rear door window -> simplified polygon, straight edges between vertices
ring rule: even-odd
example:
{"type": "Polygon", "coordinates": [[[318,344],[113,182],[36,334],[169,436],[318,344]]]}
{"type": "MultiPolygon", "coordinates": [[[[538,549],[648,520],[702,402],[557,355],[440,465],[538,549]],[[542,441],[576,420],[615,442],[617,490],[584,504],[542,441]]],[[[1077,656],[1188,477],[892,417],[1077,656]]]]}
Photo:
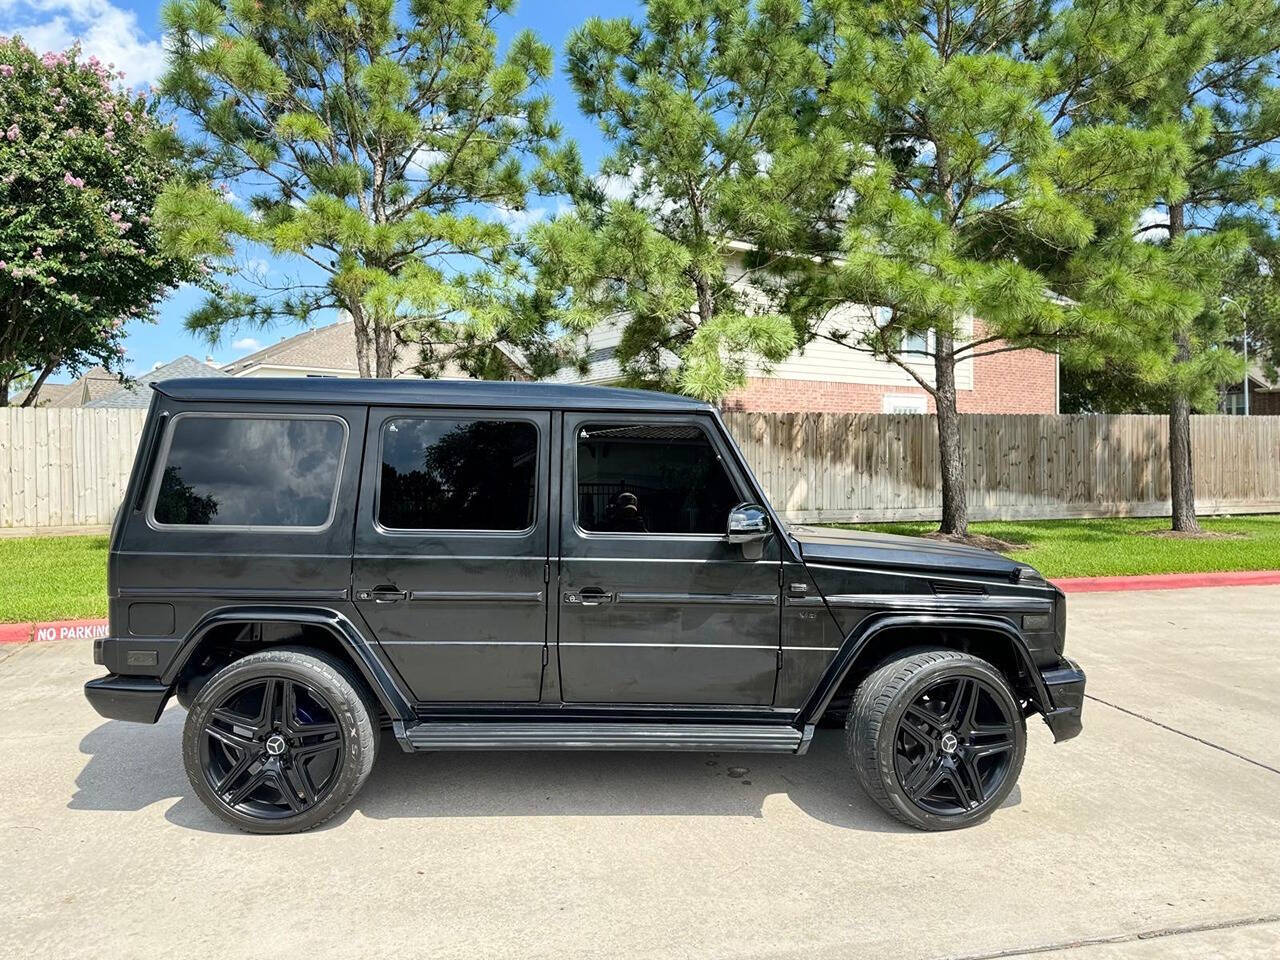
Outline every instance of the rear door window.
{"type": "Polygon", "coordinates": [[[151,518],[159,526],[259,528],[323,529],[332,518],[347,435],[346,423],[337,417],[197,414],[179,414],[174,420],[161,461],[161,472],[153,494],[151,518]]]}
{"type": "Polygon", "coordinates": [[[376,506],[378,524],[388,530],[422,530],[514,532],[528,530],[534,524],[539,432],[534,423],[525,420],[406,417],[387,420],[382,433],[380,487],[376,506]]]}

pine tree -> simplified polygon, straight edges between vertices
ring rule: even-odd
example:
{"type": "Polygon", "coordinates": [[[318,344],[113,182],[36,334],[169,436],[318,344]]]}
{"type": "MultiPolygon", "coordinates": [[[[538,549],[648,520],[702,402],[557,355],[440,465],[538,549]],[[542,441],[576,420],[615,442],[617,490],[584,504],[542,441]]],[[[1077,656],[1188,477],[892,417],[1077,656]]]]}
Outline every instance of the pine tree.
{"type": "MultiPolygon", "coordinates": [[[[1153,274],[1179,293],[1186,308],[1168,313],[1168,322],[1155,332],[1142,375],[1165,393],[1169,414],[1173,530],[1192,534],[1200,530],[1195,514],[1190,415],[1193,409],[1214,409],[1219,386],[1243,376],[1242,364],[1231,343],[1242,331],[1239,300],[1221,300],[1224,280],[1258,274],[1258,256],[1265,256],[1280,183],[1270,155],[1280,141],[1280,4],[1272,0],[1167,0],[1153,5],[1172,56],[1166,58],[1158,92],[1130,101],[1133,115],[1147,125],[1178,125],[1194,151],[1181,180],[1141,217],[1134,230],[1166,257],[1144,256],[1153,274]],[[1236,258],[1251,234],[1257,241],[1253,257],[1236,258]],[[1188,260],[1203,266],[1201,270],[1183,271],[1188,260]]],[[[1266,284],[1254,284],[1260,294],[1266,284]]]]}
{"type": "Polygon", "coordinates": [[[558,134],[542,84],[552,69],[552,52],[528,31],[517,36],[500,59],[494,23],[511,9],[511,0],[305,1],[174,0],[164,8],[171,62],[162,88],[197,128],[189,146],[203,177],[167,190],[159,211],[170,240],[179,250],[222,257],[230,278],[235,273],[234,251],[255,244],[305,265],[310,275],[280,288],[231,286],[192,314],[187,325],[215,337],[228,326],[310,316],[319,309],[340,308],[354,319],[359,375],[391,376],[399,343],[417,344],[436,365],[462,352],[482,368],[497,341],[537,342],[543,330],[531,312],[515,308],[527,288],[515,233],[508,221],[526,211],[530,189],[550,189],[557,168],[573,170],[574,153],[554,147],[558,134]]]}
{"type": "Polygon", "coordinates": [[[824,70],[815,38],[823,19],[802,4],[788,0],[651,0],[642,21],[593,19],[573,33],[567,47],[568,72],[583,112],[597,122],[611,150],[598,176],[572,184],[573,211],[533,231],[543,290],[566,329],[582,332],[605,320],[625,325],[618,354],[626,380],[715,399],[742,383],[749,363],[779,361],[793,350],[796,334],[767,278],[778,252],[792,250],[818,210],[825,211],[859,155],[830,125],[803,116],[824,70]]]}
{"type": "Polygon", "coordinates": [[[1187,150],[1176,125],[1131,125],[1106,115],[1121,91],[1133,97],[1154,91],[1170,49],[1144,42],[1136,6],[1099,0],[991,3],[930,1],[842,6],[833,21],[828,82],[817,94],[819,115],[845,117],[848,141],[869,146],[831,229],[815,230],[801,256],[783,264],[792,315],[822,318],[804,334],[870,353],[900,367],[928,393],[937,412],[942,486],[942,534],[965,537],[968,523],[964,457],[957,406],[957,371],[961,364],[1007,350],[1032,347],[1078,354],[1115,352],[1137,337],[1136,322],[1106,300],[1100,246],[1126,229],[1159,191],[1177,183],[1187,150]],[[832,311],[852,302],[878,307],[874,324],[832,311]]]}

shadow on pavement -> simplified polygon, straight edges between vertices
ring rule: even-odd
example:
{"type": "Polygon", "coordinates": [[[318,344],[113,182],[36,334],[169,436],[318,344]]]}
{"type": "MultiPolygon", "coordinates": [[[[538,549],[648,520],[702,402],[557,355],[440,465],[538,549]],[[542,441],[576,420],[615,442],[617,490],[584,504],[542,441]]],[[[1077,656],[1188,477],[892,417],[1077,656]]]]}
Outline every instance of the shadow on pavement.
{"type": "MultiPolygon", "coordinates": [[[[660,752],[468,752],[405,754],[391,737],[384,734],[374,772],[349,808],[319,830],[337,827],[355,811],[374,819],[518,816],[762,816],[766,797],[781,793],[807,815],[841,828],[878,832],[916,833],[895,822],[864,796],[844,758],[840,731],[820,730],[807,756],[660,752]]],[[[171,797],[178,800],[165,814],[168,821],[185,828],[218,833],[237,833],[206,810],[190,788],[181,762],[182,710],[169,709],[155,727],[112,721],[101,724],[82,739],[79,749],[89,757],[79,776],[68,809],[136,811],[171,797]]],[[[1003,806],[1015,806],[1021,798],[1017,787],[1003,806]]]]}

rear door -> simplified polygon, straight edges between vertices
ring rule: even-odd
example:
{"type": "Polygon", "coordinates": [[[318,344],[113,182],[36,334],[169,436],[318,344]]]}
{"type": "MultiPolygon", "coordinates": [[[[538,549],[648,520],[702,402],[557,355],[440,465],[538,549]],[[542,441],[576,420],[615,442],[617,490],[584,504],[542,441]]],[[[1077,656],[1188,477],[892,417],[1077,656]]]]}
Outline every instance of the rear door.
{"type": "Polygon", "coordinates": [[[561,492],[558,660],[563,699],[568,702],[763,706],[773,703],[779,651],[779,547],[774,536],[759,559],[746,559],[741,547],[728,543],[725,534],[730,508],[753,497],[710,418],[679,415],[627,416],[565,412],[561,492]]]}
{"type": "Polygon", "coordinates": [[[371,408],[366,440],[354,562],[355,603],[418,702],[533,702],[539,700],[546,653],[547,610],[549,414],[535,411],[400,408],[371,408]]]}

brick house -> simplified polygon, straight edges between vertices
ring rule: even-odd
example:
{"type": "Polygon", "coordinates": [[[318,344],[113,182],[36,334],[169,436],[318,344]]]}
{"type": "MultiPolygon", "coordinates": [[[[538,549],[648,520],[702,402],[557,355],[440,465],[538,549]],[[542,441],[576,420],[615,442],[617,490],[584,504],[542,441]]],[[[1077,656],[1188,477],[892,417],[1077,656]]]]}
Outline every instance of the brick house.
{"type": "MultiPolygon", "coordinates": [[[[820,338],[769,369],[757,366],[749,370],[746,386],[723,399],[724,409],[760,412],[933,412],[933,398],[904,370],[895,364],[820,338]]],[[[957,366],[957,406],[961,413],[1057,413],[1058,403],[1058,357],[1038,350],[1015,350],[962,360],[957,366]]],[[[586,373],[566,367],[548,380],[594,384],[616,383],[623,374],[614,354],[622,333],[622,325],[603,325],[587,334],[586,373]]],[[[904,352],[902,359],[915,365],[925,380],[932,380],[932,357],[904,352]]],[[[872,309],[853,305],[854,323],[875,323],[872,309]]],[[[678,360],[672,355],[663,358],[665,365],[674,369],[678,360]]],[[[843,328],[849,327],[848,314],[834,322],[843,328]]]]}

